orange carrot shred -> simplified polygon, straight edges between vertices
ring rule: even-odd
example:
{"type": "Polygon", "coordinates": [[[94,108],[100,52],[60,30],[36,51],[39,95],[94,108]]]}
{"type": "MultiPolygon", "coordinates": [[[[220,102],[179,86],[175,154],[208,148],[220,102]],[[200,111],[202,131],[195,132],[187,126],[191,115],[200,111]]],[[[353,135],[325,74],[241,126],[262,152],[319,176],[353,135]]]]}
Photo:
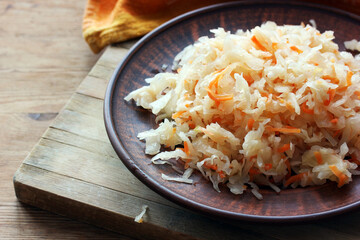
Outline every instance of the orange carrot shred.
{"type": "Polygon", "coordinates": [[[290,49],[297,52],[299,54],[303,53],[304,52],[295,46],[291,46],[290,49]]]}
{"type": "Polygon", "coordinates": [[[324,100],[324,105],[327,106],[328,106],[333,99],[335,95],[336,90],[334,89],[329,88],[329,91],[328,89],[327,93],[329,96],[330,97],[326,100],[324,100]]]}
{"type": "Polygon", "coordinates": [[[250,75],[246,74],[244,75],[243,76],[243,77],[247,82],[249,86],[253,85],[251,84],[254,83],[254,80],[250,75]]]}
{"type": "Polygon", "coordinates": [[[306,113],[309,114],[314,114],[314,110],[313,109],[309,109],[307,105],[306,106],[307,101],[305,101],[301,106],[301,110],[306,113]]]}
{"type": "Polygon", "coordinates": [[[314,155],[316,159],[318,164],[323,164],[323,161],[321,153],[319,151],[315,151],[314,154],[314,155]]]}
{"type": "Polygon", "coordinates": [[[345,174],[340,171],[335,165],[330,165],[329,167],[332,172],[337,176],[338,180],[338,185],[337,185],[339,188],[343,186],[348,178],[345,174]]]}
{"type": "Polygon", "coordinates": [[[290,144],[285,144],[280,148],[279,147],[278,152],[281,153],[282,153],[290,149],[290,144]]]}
{"type": "Polygon", "coordinates": [[[178,118],[179,117],[184,113],[187,111],[180,111],[178,112],[173,114],[172,117],[174,119],[178,118]]]}
{"type": "Polygon", "coordinates": [[[217,170],[217,165],[215,164],[211,164],[207,162],[205,162],[204,165],[205,167],[211,169],[215,171],[217,170]]]}
{"type": "Polygon", "coordinates": [[[258,40],[255,35],[251,38],[251,39],[258,48],[263,51],[267,51],[267,50],[258,40]]]}
{"type": "Polygon", "coordinates": [[[270,170],[272,168],[272,164],[270,163],[265,164],[265,168],[264,166],[265,170],[269,171],[267,170],[270,170]]]}
{"type": "Polygon", "coordinates": [[[351,83],[352,85],[351,79],[354,73],[351,71],[350,70],[347,74],[346,78],[347,84],[347,86],[351,86],[351,83]]]}
{"type": "Polygon", "coordinates": [[[286,181],[284,185],[286,187],[295,182],[300,181],[305,174],[308,174],[306,173],[299,173],[299,174],[292,176],[287,180],[286,181]]]}
{"type": "Polygon", "coordinates": [[[338,118],[335,118],[330,121],[330,122],[334,124],[336,124],[338,122],[338,118]]]}
{"type": "Polygon", "coordinates": [[[268,127],[266,128],[270,131],[278,132],[287,133],[301,133],[301,129],[297,128],[279,128],[268,127]]]}
{"type": "Polygon", "coordinates": [[[189,156],[190,155],[190,151],[188,145],[188,144],[185,140],[184,145],[184,149],[183,150],[186,154],[187,155],[189,156]]]}
{"type": "Polygon", "coordinates": [[[214,100],[218,107],[218,105],[219,105],[221,101],[225,101],[232,100],[233,98],[233,94],[228,94],[222,95],[214,94],[210,89],[206,88],[208,95],[212,100],[214,100]]]}
{"type": "Polygon", "coordinates": [[[248,121],[247,125],[248,129],[248,130],[252,130],[253,126],[253,125],[255,121],[254,119],[250,118],[248,121]]]}
{"type": "Polygon", "coordinates": [[[221,178],[225,178],[226,176],[223,171],[218,171],[218,173],[220,177],[221,178]]]}
{"type": "Polygon", "coordinates": [[[340,130],[338,130],[334,132],[333,137],[336,137],[338,135],[340,135],[338,134],[342,131],[340,130]]]}
{"type": "Polygon", "coordinates": [[[326,75],[326,76],[321,77],[325,80],[330,80],[330,82],[335,84],[339,84],[339,79],[326,75]]]}
{"type": "Polygon", "coordinates": [[[272,44],[272,48],[275,52],[278,48],[278,43],[274,42],[272,44]]]}
{"type": "Polygon", "coordinates": [[[357,96],[360,101],[360,91],[355,91],[355,93],[357,96]]]}

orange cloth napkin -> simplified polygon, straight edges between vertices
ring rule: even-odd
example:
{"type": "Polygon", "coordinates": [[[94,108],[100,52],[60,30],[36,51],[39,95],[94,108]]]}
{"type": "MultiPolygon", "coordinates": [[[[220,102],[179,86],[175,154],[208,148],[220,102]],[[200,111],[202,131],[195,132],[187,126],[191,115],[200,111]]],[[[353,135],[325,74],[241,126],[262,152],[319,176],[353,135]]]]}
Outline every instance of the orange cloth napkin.
{"type": "MultiPolygon", "coordinates": [[[[143,35],[170,19],[185,12],[216,3],[226,2],[231,0],[88,0],[83,20],[83,35],[86,41],[94,53],[98,53],[106,46],[112,43],[119,42],[138,37],[143,35]]],[[[360,15],[360,0],[306,0],[306,2],[313,2],[327,5],[343,9],[360,15]]]]}

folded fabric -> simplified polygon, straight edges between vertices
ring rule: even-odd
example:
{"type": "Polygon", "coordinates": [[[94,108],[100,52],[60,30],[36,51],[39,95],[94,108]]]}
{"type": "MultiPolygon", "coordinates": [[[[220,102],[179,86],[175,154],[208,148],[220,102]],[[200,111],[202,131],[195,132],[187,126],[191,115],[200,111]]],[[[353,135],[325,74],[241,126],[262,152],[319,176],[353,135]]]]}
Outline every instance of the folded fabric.
{"type": "MultiPolygon", "coordinates": [[[[106,46],[110,44],[127,40],[141,36],[147,33],[156,27],[170,19],[185,12],[216,3],[226,2],[231,0],[88,0],[83,20],[83,35],[86,41],[94,53],[98,53],[106,46]]],[[[340,8],[360,15],[360,0],[307,0],[307,2],[312,2],[324,4],[331,6],[340,8]]]]}

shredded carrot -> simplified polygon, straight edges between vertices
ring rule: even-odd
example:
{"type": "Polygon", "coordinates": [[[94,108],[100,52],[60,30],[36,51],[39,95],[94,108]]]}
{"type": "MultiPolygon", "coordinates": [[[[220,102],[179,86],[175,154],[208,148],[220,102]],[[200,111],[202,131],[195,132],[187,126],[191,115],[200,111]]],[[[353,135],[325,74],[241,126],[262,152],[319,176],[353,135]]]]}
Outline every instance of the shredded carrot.
{"type": "Polygon", "coordinates": [[[351,71],[350,70],[347,74],[346,78],[347,84],[347,86],[351,86],[352,84],[351,79],[354,73],[351,71]]]}
{"type": "Polygon", "coordinates": [[[210,89],[212,89],[213,86],[215,86],[216,92],[217,94],[218,83],[221,78],[222,78],[222,74],[218,74],[220,75],[217,75],[215,79],[211,81],[208,87],[210,89]]]}
{"type": "Polygon", "coordinates": [[[338,134],[342,131],[340,130],[338,130],[334,132],[333,137],[336,137],[338,135],[340,135],[338,134]]]}
{"type": "Polygon", "coordinates": [[[176,128],[173,128],[172,131],[174,135],[176,132],[176,128]]]}
{"type": "Polygon", "coordinates": [[[248,130],[252,130],[253,126],[253,125],[255,121],[254,119],[250,118],[248,121],[247,125],[248,129],[248,130]]]}
{"type": "Polygon", "coordinates": [[[275,52],[278,48],[278,43],[274,42],[272,44],[272,48],[275,52]]]}
{"type": "Polygon", "coordinates": [[[233,94],[228,94],[222,95],[214,94],[210,89],[206,88],[207,92],[208,92],[208,96],[213,100],[214,100],[217,106],[219,105],[221,101],[225,101],[232,100],[233,98],[233,94]]]}
{"type": "Polygon", "coordinates": [[[263,97],[267,97],[268,99],[269,95],[267,92],[260,92],[261,96],[263,97]]]}
{"type": "Polygon", "coordinates": [[[291,168],[290,163],[288,159],[287,160],[286,158],[285,163],[287,167],[288,172],[285,178],[288,179],[291,175],[291,168]]]}
{"type": "Polygon", "coordinates": [[[251,84],[254,83],[254,79],[249,75],[248,74],[244,74],[243,77],[247,82],[249,86],[253,85],[251,84]]]}
{"type": "Polygon", "coordinates": [[[220,177],[221,178],[225,178],[226,176],[224,172],[222,171],[218,171],[218,173],[220,177]]]}
{"type": "Polygon", "coordinates": [[[297,128],[278,128],[268,127],[266,128],[270,131],[286,133],[301,133],[301,129],[297,128]]]}
{"type": "Polygon", "coordinates": [[[188,108],[189,108],[190,104],[185,104],[185,107],[188,108]]]}
{"type": "Polygon", "coordinates": [[[360,101],[360,91],[355,91],[355,93],[357,96],[360,101]]]}
{"type": "Polygon", "coordinates": [[[267,171],[271,169],[273,168],[271,167],[273,167],[271,163],[267,163],[267,165],[266,163],[264,169],[267,171]]]}
{"type": "Polygon", "coordinates": [[[217,170],[217,165],[215,164],[211,164],[207,162],[205,162],[204,165],[205,167],[211,169],[215,171],[217,170]]]}
{"type": "Polygon", "coordinates": [[[335,84],[339,84],[339,79],[337,79],[337,78],[326,75],[326,76],[321,77],[325,80],[330,80],[331,83],[335,84]]]}
{"type": "Polygon", "coordinates": [[[349,161],[355,163],[360,166],[360,162],[357,158],[355,154],[351,154],[351,159],[350,157],[349,161]]]}
{"type": "Polygon", "coordinates": [[[179,117],[184,113],[187,111],[180,111],[178,112],[173,114],[172,117],[174,119],[178,118],[179,117]]]}
{"type": "Polygon", "coordinates": [[[329,167],[332,172],[337,176],[338,180],[338,186],[339,188],[343,186],[348,178],[345,174],[340,171],[335,165],[330,165],[329,167]]]}
{"type": "Polygon", "coordinates": [[[176,73],[180,73],[181,69],[182,68],[178,68],[176,71],[178,72],[176,73]]]}
{"type": "Polygon", "coordinates": [[[290,49],[297,52],[299,54],[303,53],[304,52],[295,46],[291,46],[290,49]]]}
{"type": "Polygon", "coordinates": [[[309,114],[314,114],[314,110],[313,109],[309,109],[306,103],[308,102],[306,100],[301,106],[301,110],[306,113],[309,114]]]}
{"type": "Polygon", "coordinates": [[[295,182],[300,181],[305,174],[308,174],[306,173],[299,173],[299,174],[292,176],[287,180],[286,181],[284,185],[286,187],[295,182]]]}
{"type": "Polygon", "coordinates": [[[187,154],[186,155],[190,156],[188,155],[190,155],[189,146],[188,148],[188,144],[185,140],[184,145],[183,151],[187,154]]]}
{"type": "Polygon", "coordinates": [[[330,122],[334,124],[337,124],[338,120],[338,118],[333,118],[330,122]]]}
{"type": "Polygon", "coordinates": [[[282,153],[290,149],[290,144],[285,144],[280,148],[279,147],[278,152],[281,153],[282,153]]]}
{"type": "Polygon", "coordinates": [[[316,159],[318,164],[323,164],[323,161],[321,153],[319,151],[315,151],[314,154],[314,155],[316,159]]]}
{"type": "Polygon", "coordinates": [[[263,51],[267,51],[267,50],[258,40],[255,35],[251,38],[251,39],[254,44],[261,50],[263,51]]]}
{"type": "Polygon", "coordinates": [[[211,122],[214,123],[220,123],[222,119],[218,116],[214,117],[213,117],[211,122]]]}
{"type": "Polygon", "coordinates": [[[327,106],[328,106],[333,99],[335,95],[336,90],[334,89],[329,88],[329,91],[328,89],[327,93],[329,96],[329,98],[325,100],[324,101],[324,105],[327,106]]]}

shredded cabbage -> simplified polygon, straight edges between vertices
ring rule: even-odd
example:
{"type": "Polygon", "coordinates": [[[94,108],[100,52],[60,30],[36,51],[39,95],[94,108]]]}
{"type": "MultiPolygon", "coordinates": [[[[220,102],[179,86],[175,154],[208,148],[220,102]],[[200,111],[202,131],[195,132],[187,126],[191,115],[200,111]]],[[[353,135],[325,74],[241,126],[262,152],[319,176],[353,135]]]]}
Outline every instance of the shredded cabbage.
{"type": "Polygon", "coordinates": [[[278,26],[273,22],[267,22],[262,25],[246,31],[240,30],[233,34],[221,28],[211,30],[215,37],[202,36],[194,44],[187,47],[175,57],[172,69],[177,71],[156,74],[153,78],[146,79],[147,85],[130,93],[125,100],[135,100],[137,105],[149,110],[157,116],[157,121],[162,121],[158,128],[139,133],[138,137],[146,142],[145,153],[154,155],[152,162],[158,164],[165,164],[171,159],[177,159],[184,163],[187,175],[175,177],[162,175],[163,179],[192,184],[190,177],[193,168],[200,171],[203,176],[211,181],[215,190],[220,191],[219,184],[227,185],[233,194],[242,194],[249,186],[256,198],[263,199],[257,185],[267,185],[279,193],[281,187],[293,187],[324,184],[327,180],[337,182],[339,187],[350,182],[353,174],[360,174],[356,169],[360,163],[358,159],[360,143],[360,60],[345,52],[340,52],[332,31],[321,33],[312,25],[290,25],[278,26]],[[161,145],[165,146],[168,150],[160,153],[161,145]]]}

